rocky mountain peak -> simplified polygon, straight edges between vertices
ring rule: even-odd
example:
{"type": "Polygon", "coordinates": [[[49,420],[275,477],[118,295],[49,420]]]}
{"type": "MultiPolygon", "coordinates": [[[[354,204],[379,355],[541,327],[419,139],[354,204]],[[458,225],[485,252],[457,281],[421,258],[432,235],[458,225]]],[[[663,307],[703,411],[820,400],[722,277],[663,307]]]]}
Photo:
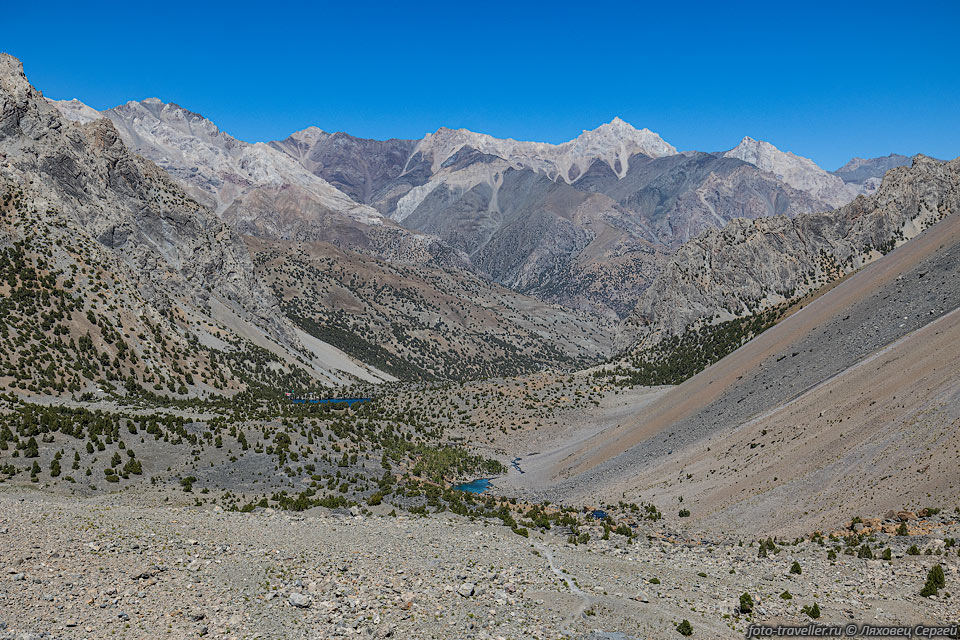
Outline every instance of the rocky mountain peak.
{"type": "Polygon", "coordinates": [[[745,136],[737,146],[723,154],[726,157],[736,158],[754,165],[763,170],[774,174],[777,178],[795,188],[808,193],[816,198],[833,206],[841,206],[854,198],[859,193],[856,188],[845,184],[842,179],[825,171],[808,158],[780,150],[771,143],[745,136]]]}
{"type": "Polygon", "coordinates": [[[4,89],[9,91],[15,84],[23,88],[29,88],[29,84],[24,73],[22,62],[18,59],[6,53],[0,53],[0,80],[4,85],[4,89]]]}
{"type": "MultiPolygon", "coordinates": [[[[621,138],[630,138],[649,137],[656,136],[656,138],[660,138],[658,134],[654,133],[646,128],[638,129],[631,124],[617,116],[609,122],[602,124],[591,130],[585,129],[578,138],[583,136],[598,135],[615,135],[621,138]]],[[[673,153],[676,153],[675,148],[673,153]]]]}
{"type": "Polygon", "coordinates": [[[727,157],[734,157],[759,166],[762,164],[772,163],[784,157],[791,157],[806,160],[788,152],[781,151],[771,143],[753,138],[749,136],[744,136],[736,147],[724,154],[727,157]]]}
{"type": "Polygon", "coordinates": [[[103,118],[101,113],[85,104],[78,99],[60,101],[49,100],[61,113],[67,119],[74,122],[83,123],[88,123],[103,118]]]}
{"type": "Polygon", "coordinates": [[[219,129],[215,123],[198,113],[155,98],[139,101],[131,101],[102,113],[115,124],[127,146],[155,162],[171,174],[198,200],[222,214],[238,200],[258,190],[267,189],[277,193],[284,191],[291,199],[308,198],[314,211],[339,211],[368,223],[378,224],[380,216],[370,208],[361,206],[317,176],[313,175],[284,153],[263,143],[251,144],[238,140],[219,129]]]}
{"type": "Polygon", "coordinates": [[[109,110],[107,115],[114,114],[127,123],[135,121],[154,132],[162,128],[172,129],[186,135],[195,136],[209,142],[214,140],[231,147],[237,144],[237,140],[220,130],[215,123],[198,113],[186,109],[175,103],[167,103],[155,97],[137,101],[131,101],[109,110]]]}
{"type": "Polygon", "coordinates": [[[301,144],[312,145],[331,135],[322,129],[311,125],[299,131],[292,133],[289,138],[301,144]]]}
{"type": "Polygon", "coordinates": [[[432,160],[433,172],[437,172],[449,158],[465,147],[473,148],[485,154],[502,158],[515,167],[531,169],[554,179],[571,183],[596,161],[603,161],[620,177],[626,174],[630,157],[640,154],[655,158],[676,154],[678,150],[649,129],[637,129],[618,117],[592,130],[586,130],[572,140],[559,144],[516,140],[511,138],[498,138],[464,129],[439,128],[435,133],[427,135],[418,145],[416,150],[432,160]]]}

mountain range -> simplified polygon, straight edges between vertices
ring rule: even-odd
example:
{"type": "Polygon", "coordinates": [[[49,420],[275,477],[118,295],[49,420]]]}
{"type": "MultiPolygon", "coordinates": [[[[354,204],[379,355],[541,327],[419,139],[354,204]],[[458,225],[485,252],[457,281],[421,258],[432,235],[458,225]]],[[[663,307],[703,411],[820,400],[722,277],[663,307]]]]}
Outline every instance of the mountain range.
{"type": "Polygon", "coordinates": [[[0,145],[4,262],[11,292],[4,315],[6,350],[26,343],[31,355],[13,358],[5,370],[7,384],[33,394],[154,394],[190,397],[250,390],[389,381],[397,374],[420,379],[483,376],[555,366],[582,366],[609,354],[613,343],[602,319],[547,304],[477,277],[450,252],[446,261],[442,240],[407,230],[341,194],[280,153],[237,141],[182,114],[179,129],[218,143],[204,146],[192,138],[165,137],[164,149],[183,166],[199,155],[210,161],[194,182],[177,180],[167,156],[152,154],[170,173],[145,156],[130,152],[124,141],[148,116],[141,112],[129,130],[72,102],[68,119],[27,82],[18,60],[4,55],[0,69],[0,145]],[[312,207],[294,205],[302,225],[296,232],[249,229],[230,213],[248,201],[289,194],[312,207]],[[341,261],[340,274],[327,269],[310,276],[330,255],[341,261]],[[42,311],[47,319],[35,328],[23,319],[42,311]],[[344,230],[340,237],[323,229],[344,230]],[[356,267],[344,275],[342,264],[356,267]]]}
{"type": "MultiPolygon", "coordinates": [[[[242,317],[264,348],[310,363],[304,372],[328,380],[410,377],[473,377],[517,372],[546,365],[585,366],[637,344],[646,347],[691,328],[745,316],[783,302],[866,262],[871,250],[912,237],[901,219],[882,218],[856,238],[846,236],[841,222],[822,223],[810,213],[847,221],[866,205],[853,203],[833,214],[825,213],[877,189],[876,174],[903,157],[853,161],[832,175],[809,160],[748,137],[726,152],[679,151],[652,131],[635,128],[618,118],[561,145],[504,139],[447,127],[418,140],[367,140],[310,127],[277,142],[249,144],[232,137],[203,116],[151,97],[99,112],[78,101],[49,101],[28,86],[16,59],[6,57],[7,74],[34,111],[46,114],[42,125],[69,136],[91,138],[140,163],[197,214],[190,222],[212,236],[137,218],[148,209],[135,204],[135,222],[100,223],[95,216],[80,216],[85,232],[133,264],[146,265],[146,256],[187,281],[158,292],[153,284],[134,282],[132,288],[157,300],[159,309],[185,299],[209,320],[228,327],[242,317]],[[742,290],[703,281],[724,277],[699,265],[738,264],[739,236],[792,236],[782,226],[800,224],[804,259],[792,257],[790,276],[760,269],[742,290]],[[226,283],[215,268],[192,263],[206,258],[221,266],[237,262],[226,283]],[[694,294],[682,273],[693,273],[706,293],[694,294]],[[228,317],[219,317],[221,300],[238,300],[228,317]],[[136,243],[137,261],[123,253],[136,243]],[[385,282],[396,290],[385,303],[385,282]],[[493,340],[489,334],[496,325],[505,330],[493,340]],[[337,267],[353,263],[351,274],[337,267]]],[[[81,191],[54,147],[35,154],[35,167],[56,167],[50,192],[81,191]]],[[[750,258],[759,265],[791,248],[760,243],[750,258]]],[[[83,166],[101,161],[90,145],[83,166]]],[[[144,268],[135,278],[157,278],[144,268]]]]}
{"type": "Polygon", "coordinates": [[[442,128],[420,140],[369,140],[309,127],[277,142],[248,144],[229,136],[208,120],[177,105],[151,98],[98,112],[75,100],[55,103],[67,118],[83,121],[103,117],[111,120],[128,146],[170,173],[186,191],[243,234],[280,240],[329,242],[340,248],[408,265],[458,269],[547,302],[615,319],[629,318],[642,292],[649,286],[675,248],[704,231],[724,226],[729,220],[827,211],[877,187],[862,171],[848,181],[820,169],[811,161],[747,137],[727,152],[679,152],[654,132],[633,127],[619,118],[560,145],[502,139],[461,129],[442,128]]]}

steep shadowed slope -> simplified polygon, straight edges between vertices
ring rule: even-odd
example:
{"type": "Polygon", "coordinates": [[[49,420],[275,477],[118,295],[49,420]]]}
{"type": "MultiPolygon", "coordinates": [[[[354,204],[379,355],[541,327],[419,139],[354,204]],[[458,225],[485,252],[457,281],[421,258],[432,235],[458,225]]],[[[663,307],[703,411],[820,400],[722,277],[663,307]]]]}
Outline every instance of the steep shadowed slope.
{"type": "Polygon", "coordinates": [[[316,127],[310,127],[293,134],[284,140],[268,143],[274,148],[282,151],[300,163],[305,169],[322,178],[359,203],[371,204],[374,195],[403,172],[411,153],[417,142],[410,140],[391,139],[384,141],[357,138],[343,132],[327,133],[316,127]]]}

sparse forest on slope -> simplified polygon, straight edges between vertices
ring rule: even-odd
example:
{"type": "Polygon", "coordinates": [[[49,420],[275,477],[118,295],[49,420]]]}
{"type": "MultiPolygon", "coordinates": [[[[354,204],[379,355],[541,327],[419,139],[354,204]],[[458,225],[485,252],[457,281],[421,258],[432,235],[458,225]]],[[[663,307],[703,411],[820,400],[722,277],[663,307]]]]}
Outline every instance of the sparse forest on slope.
{"type": "Polygon", "coordinates": [[[896,624],[952,619],[956,606],[960,371],[960,278],[960,165],[923,159],[891,173],[878,194],[827,214],[794,216],[859,190],[805,160],[758,142],[753,160],[677,150],[655,135],[617,120],[561,145],[520,142],[443,129],[421,141],[370,141],[310,129],[271,145],[242,143],[198,115],[152,98],[101,114],[77,102],[51,104],[28,85],[17,60],[0,55],[0,568],[0,640],[69,635],[153,637],[159,628],[182,637],[544,638],[602,636],[742,638],[759,621],[847,623],[857,609],[896,624]],[[618,334],[632,350],[609,361],[618,334]]]}
{"type": "Polygon", "coordinates": [[[33,394],[184,395],[233,392],[256,383],[269,386],[314,380],[352,379],[311,363],[313,357],[298,340],[293,323],[275,311],[272,295],[257,279],[249,255],[237,234],[189,197],[153,164],[128,152],[109,120],[101,119],[84,124],[69,123],[28,84],[18,60],[5,55],[0,58],[0,192],[3,269],[9,296],[4,298],[4,367],[11,385],[33,394]]]}
{"type": "Polygon", "coordinates": [[[247,238],[259,276],[271,286],[286,314],[307,332],[400,379],[467,379],[512,375],[543,368],[580,368],[612,353],[611,324],[596,317],[551,306],[465,273],[383,262],[367,256],[338,249],[326,243],[296,244],[247,238]]]}

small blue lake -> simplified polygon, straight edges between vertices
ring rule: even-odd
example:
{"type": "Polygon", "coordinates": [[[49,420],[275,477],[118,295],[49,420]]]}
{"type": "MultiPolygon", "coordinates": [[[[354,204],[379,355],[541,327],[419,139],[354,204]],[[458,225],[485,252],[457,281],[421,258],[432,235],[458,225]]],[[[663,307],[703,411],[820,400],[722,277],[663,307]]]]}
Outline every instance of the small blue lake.
{"type": "Polygon", "coordinates": [[[479,494],[484,492],[490,488],[491,479],[481,478],[472,481],[468,483],[465,483],[453,486],[454,490],[470,492],[479,494]]]}

